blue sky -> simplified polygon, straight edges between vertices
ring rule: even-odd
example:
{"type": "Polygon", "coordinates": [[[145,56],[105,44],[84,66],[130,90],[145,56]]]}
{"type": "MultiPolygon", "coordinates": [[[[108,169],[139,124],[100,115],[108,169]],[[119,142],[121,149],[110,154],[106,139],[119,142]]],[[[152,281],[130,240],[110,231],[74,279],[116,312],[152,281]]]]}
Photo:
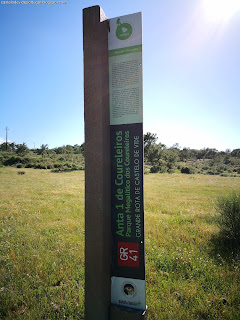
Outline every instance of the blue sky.
{"type": "Polygon", "coordinates": [[[48,144],[50,148],[70,144],[81,144],[84,140],[83,68],[82,25],[82,9],[95,5],[100,5],[109,19],[115,17],[142,11],[143,15],[143,81],[144,111],[144,132],[158,133],[159,141],[169,146],[179,142],[180,147],[201,148],[208,147],[220,150],[240,148],[240,142],[240,18],[240,5],[234,6],[234,0],[160,0],[122,0],[117,2],[106,0],[97,2],[89,0],[67,0],[65,4],[46,5],[0,4],[0,144],[5,138],[5,127],[9,128],[8,137],[11,142],[21,143],[25,142],[29,148],[38,147],[42,144],[48,144]]]}

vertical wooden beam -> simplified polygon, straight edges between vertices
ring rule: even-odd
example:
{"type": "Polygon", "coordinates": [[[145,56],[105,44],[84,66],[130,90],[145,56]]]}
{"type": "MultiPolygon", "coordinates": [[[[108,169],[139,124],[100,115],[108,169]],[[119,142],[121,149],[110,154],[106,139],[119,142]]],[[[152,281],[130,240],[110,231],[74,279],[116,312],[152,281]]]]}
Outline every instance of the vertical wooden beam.
{"type": "Polygon", "coordinates": [[[109,112],[109,82],[108,59],[108,21],[102,9],[98,6],[83,9],[83,39],[84,61],[84,106],[85,128],[85,319],[90,320],[101,320],[109,319],[110,293],[111,235],[110,201],[110,135],[109,112]]]}

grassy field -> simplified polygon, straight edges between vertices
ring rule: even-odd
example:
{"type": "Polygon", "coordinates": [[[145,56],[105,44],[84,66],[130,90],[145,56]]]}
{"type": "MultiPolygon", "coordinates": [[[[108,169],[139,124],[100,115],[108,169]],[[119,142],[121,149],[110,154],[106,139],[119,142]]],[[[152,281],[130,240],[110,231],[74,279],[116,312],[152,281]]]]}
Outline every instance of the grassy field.
{"type": "MultiPolygon", "coordinates": [[[[15,168],[0,168],[0,319],[84,319],[84,172],[53,173],[47,170],[24,169],[25,175],[17,174],[19,170],[15,168]]],[[[217,319],[240,320],[240,277],[239,273],[240,259],[235,252],[227,251],[216,241],[217,227],[215,223],[215,205],[217,196],[227,194],[234,190],[240,190],[240,179],[216,176],[190,175],[149,174],[145,176],[145,218],[147,302],[149,313],[149,319],[181,319],[185,320],[204,319],[217,319]]]]}

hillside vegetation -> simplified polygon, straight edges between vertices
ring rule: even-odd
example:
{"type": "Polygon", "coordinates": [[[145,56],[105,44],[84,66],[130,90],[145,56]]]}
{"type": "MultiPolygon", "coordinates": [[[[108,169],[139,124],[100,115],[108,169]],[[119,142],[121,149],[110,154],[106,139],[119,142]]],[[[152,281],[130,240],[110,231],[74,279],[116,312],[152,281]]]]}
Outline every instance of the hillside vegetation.
{"type": "Polygon", "coordinates": [[[59,171],[84,170],[84,144],[71,146],[71,145],[64,146],[52,149],[48,149],[48,145],[43,145],[38,149],[28,149],[25,143],[18,145],[14,143],[9,144],[6,149],[6,143],[0,145],[0,166],[11,166],[19,168],[49,169],[51,169],[54,171],[59,171]]]}
{"type": "MultiPolygon", "coordinates": [[[[181,149],[178,144],[168,147],[161,143],[157,143],[158,139],[156,135],[148,132],[144,136],[144,151],[145,173],[165,173],[202,174],[240,177],[240,149],[222,151],[220,152],[215,149],[208,148],[200,150],[185,148],[181,149]]],[[[9,144],[3,143],[0,147],[0,166],[11,166],[21,168],[50,169],[54,171],[67,171],[80,170],[84,169],[84,144],[71,146],[69,145],[51,149],[48,148],[48,145],[43,145],[38,149],[28,149],[25,143],[18,145],[14,143],[9,144]]]]}
{"type": "Polygon", "coordinates": [[[222,151],[220,152],[215,149],[208,148],[199,150],[187,148],[181,149],[177,143],[168,149],[163,143],[157,143],[157,135],[148,132],[144,136],[145,169],[146,172],[157,173],[155,172],[166,173],[174,173],[193,174],[195,173],[212,175],[231,176],[240,176],[240,149],[222,151]]]}

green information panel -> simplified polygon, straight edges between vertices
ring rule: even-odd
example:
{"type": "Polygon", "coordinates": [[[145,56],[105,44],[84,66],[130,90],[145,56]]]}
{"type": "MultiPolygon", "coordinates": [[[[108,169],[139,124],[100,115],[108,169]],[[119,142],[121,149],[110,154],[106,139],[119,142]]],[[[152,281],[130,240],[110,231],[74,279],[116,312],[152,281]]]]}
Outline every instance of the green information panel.
{"type": "Polygon", "coordinates": [[[143,128],[142,73],[142,22],[141,13],[129,15],[110,19],[109,48],[110,126],[111,134],[111,192],[112,242],[112,270],[111,303],[137,309],[146,310],[145,286],[144,229],[143,181],[143,128]]]}

